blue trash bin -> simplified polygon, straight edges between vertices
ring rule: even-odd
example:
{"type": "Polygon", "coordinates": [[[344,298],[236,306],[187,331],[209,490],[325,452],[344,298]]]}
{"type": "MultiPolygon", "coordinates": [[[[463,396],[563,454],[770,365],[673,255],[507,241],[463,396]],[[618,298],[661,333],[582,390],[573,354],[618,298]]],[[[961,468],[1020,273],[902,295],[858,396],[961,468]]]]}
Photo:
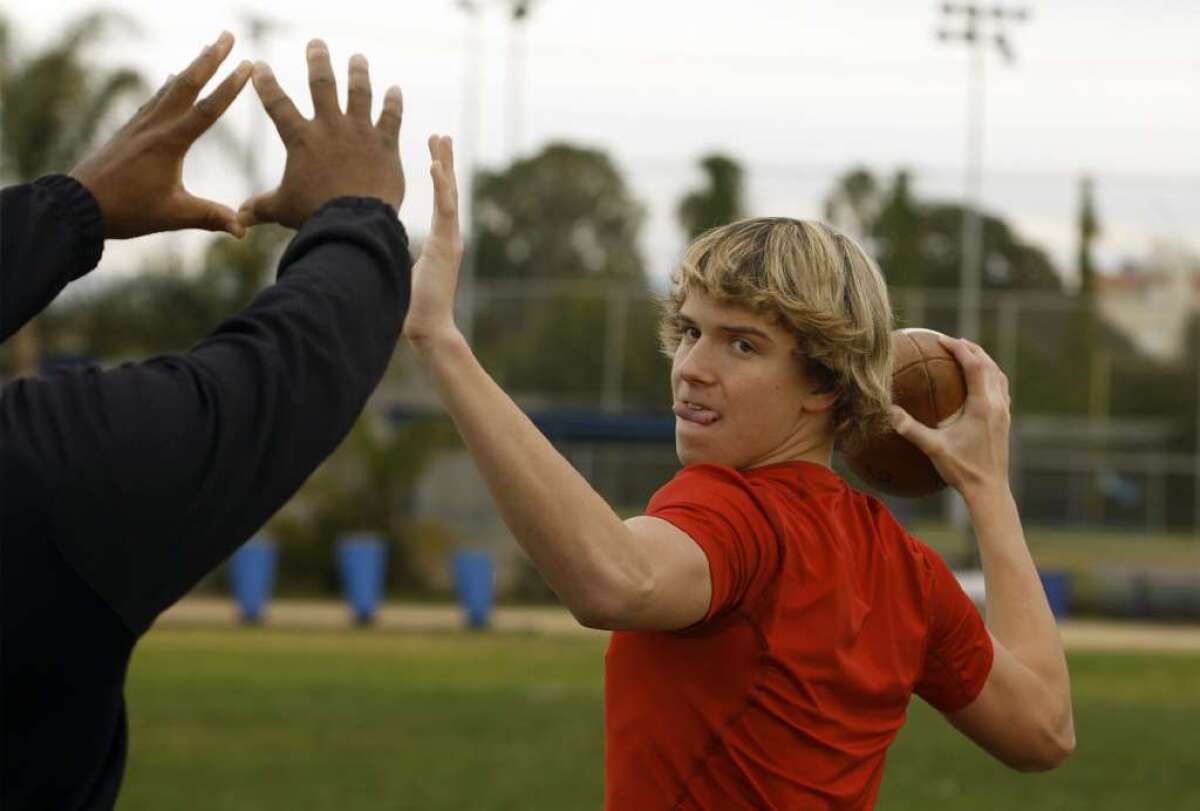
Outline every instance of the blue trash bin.
{"type": "Polygon", "coordinates": [[[256,536],[236,550],[230,561],[230,573],[234,595],[243,623],[258,624],[262,622],[267,604],[272,596],[277,558],[277,552],[274,540],[266,536],[256,536]]]}
{"type": "Polygon", "coordinates": [[[1039,573],[1046,596],[1053,615],[1057,618],[1062,618],[1068,615],[1070,602],[1070,577],[1068,572],[1056,570],[1050,570],[1039,573]]]}
{"type": "Polygon", "coordinates": [[[383,539],[375,534],[343,536],[337,543],[337,559],[344,593],[351,607],[355,621],[362,626],[373,622],[378,605],[382,598],[384,591],[386,568],[386,547],[383,539]]]}
{"type": "Polygon", "coordinates": [[[454,581],[461,605],[465,612],[467,628],[482,629],[488,627],[493,606],[494,594],[495,564],[492,553],[477,551],[464,551],[455,554],[453,560],[454,581]]]}

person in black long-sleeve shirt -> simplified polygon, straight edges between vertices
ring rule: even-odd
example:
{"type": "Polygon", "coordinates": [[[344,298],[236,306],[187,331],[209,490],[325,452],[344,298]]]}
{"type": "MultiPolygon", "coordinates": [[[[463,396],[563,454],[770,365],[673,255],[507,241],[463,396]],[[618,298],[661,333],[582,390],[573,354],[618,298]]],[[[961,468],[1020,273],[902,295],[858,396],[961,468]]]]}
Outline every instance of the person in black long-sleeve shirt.
{"type": "Polygon", "coordinates": [[[47,305],[64,286],[98,264],[104,240],[191,226],[241,234],[247,226],[268,219],[300,229],[280,261],[278,281],[191,350],[113,369],[64,371],[10,382],[0,395],[0,809],[32,809],[109,809],[115,804],[127,748],[123,684],[132,649],[153,620],[264,523],[344,437],[390,360],[409,303],[410,264],[406,235],[395,214],[405,192],[397,145],[401,111],[399,89],[390,89],[374,126],[365,60],[356,56],[350,66],[350,102],[345,115],[338,109],[327,49],[316,40],[308,48],[317,120],[291,118],[280,128],[289,156],[282,184],[241,212],[188,195],[179,183],[187,147],[227,108],[250,76],[276,124],[291,105],[265,65],[242,64],[204,101],[193,103],[233,46],[225,34],[144,106],[113,140],[72,172],[4,190],[0,206],[0,341],[47,305]]]}

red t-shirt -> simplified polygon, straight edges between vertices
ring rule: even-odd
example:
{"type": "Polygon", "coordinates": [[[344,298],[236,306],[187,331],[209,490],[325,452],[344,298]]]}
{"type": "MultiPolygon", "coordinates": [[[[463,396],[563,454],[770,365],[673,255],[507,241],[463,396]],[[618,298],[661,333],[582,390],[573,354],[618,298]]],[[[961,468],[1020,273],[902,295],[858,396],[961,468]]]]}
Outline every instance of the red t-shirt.
{"type": "Polygon", "coordinates": [[[833,470],[800,461],[739,472],[719,465],[688,466],[652,497],[646,514],[665,519],[689,535],[708,555],[713,597],[705,620],[679,632],[614,632],[606,659],[606,808],[612,811],[778,809],[871,809],[879,790],[886,751],[903,723],[913,692],[943,712],[959,710],[978,696],[992,665],[993,647],[980,615],[937,553],[908,535],[878,500],[854,491],[833,470]]]}

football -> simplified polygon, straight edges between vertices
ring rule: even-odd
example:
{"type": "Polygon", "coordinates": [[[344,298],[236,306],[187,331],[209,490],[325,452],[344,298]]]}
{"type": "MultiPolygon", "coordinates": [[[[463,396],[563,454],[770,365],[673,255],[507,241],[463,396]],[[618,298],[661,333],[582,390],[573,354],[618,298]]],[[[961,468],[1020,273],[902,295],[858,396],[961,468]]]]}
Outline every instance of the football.
{"type": "MultiPolygon", "coordinates": [[[[908,328],[892,331],[893,402],[905,409],[913,418],[930,427],[944,426],[960,414],[966,399],[966,384],[962,370],[954,356],[938,342],[942,333],[922,328],[908,328]]],[[[851,470],[869,486],[886,494],[905,497],[917,497],[933,494],[946,485],[927,456],[913,444],[892,430],[850,448],[841,448],[842,454],[851,470]]]]}

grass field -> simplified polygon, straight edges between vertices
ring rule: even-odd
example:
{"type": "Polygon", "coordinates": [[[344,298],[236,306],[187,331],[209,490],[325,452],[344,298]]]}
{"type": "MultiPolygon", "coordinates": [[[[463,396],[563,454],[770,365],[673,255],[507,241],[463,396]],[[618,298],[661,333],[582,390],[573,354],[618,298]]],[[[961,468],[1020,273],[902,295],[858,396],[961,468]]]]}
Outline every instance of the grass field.
{"type": "MultiPolygon", "coordinates": [[[[1106,567],[1190,571],[1200,570],[1200,538],[1194,533],[1181,532],[1171,533],[1137,532],[1128,530],[1112,531],[1077,529],[1061,529],[1030,526],[1025,529],[1031,554],[1040,568],[1080,571],[1106,567]]],[[[965,544],[962,532],[951,529],[942,524],[929,523],[916,525],[912,532],[951,560],[962,554],[965,544]]]]}
{"type": "MultiPolygon", "coordinates": [[[[602,796],[602,638],[571,635],[324,633],[254,629],[206,630],[157,629],[142,643],[132,665],[128,692],[131,726],[130,764],[119,809],[130,811],[367,809],[478,810],[524,809],[599,809],[602,796]]],[[[1008,771],[975,749],[918,700],[890,756],[878,809],[1085,809],[1089,811],[1200,808],[1197,754],[1200,749],[1200,655],[1073,654],[1079,751],[1064,767],[1050,774],[1022,775],[1008,771]]]]}

